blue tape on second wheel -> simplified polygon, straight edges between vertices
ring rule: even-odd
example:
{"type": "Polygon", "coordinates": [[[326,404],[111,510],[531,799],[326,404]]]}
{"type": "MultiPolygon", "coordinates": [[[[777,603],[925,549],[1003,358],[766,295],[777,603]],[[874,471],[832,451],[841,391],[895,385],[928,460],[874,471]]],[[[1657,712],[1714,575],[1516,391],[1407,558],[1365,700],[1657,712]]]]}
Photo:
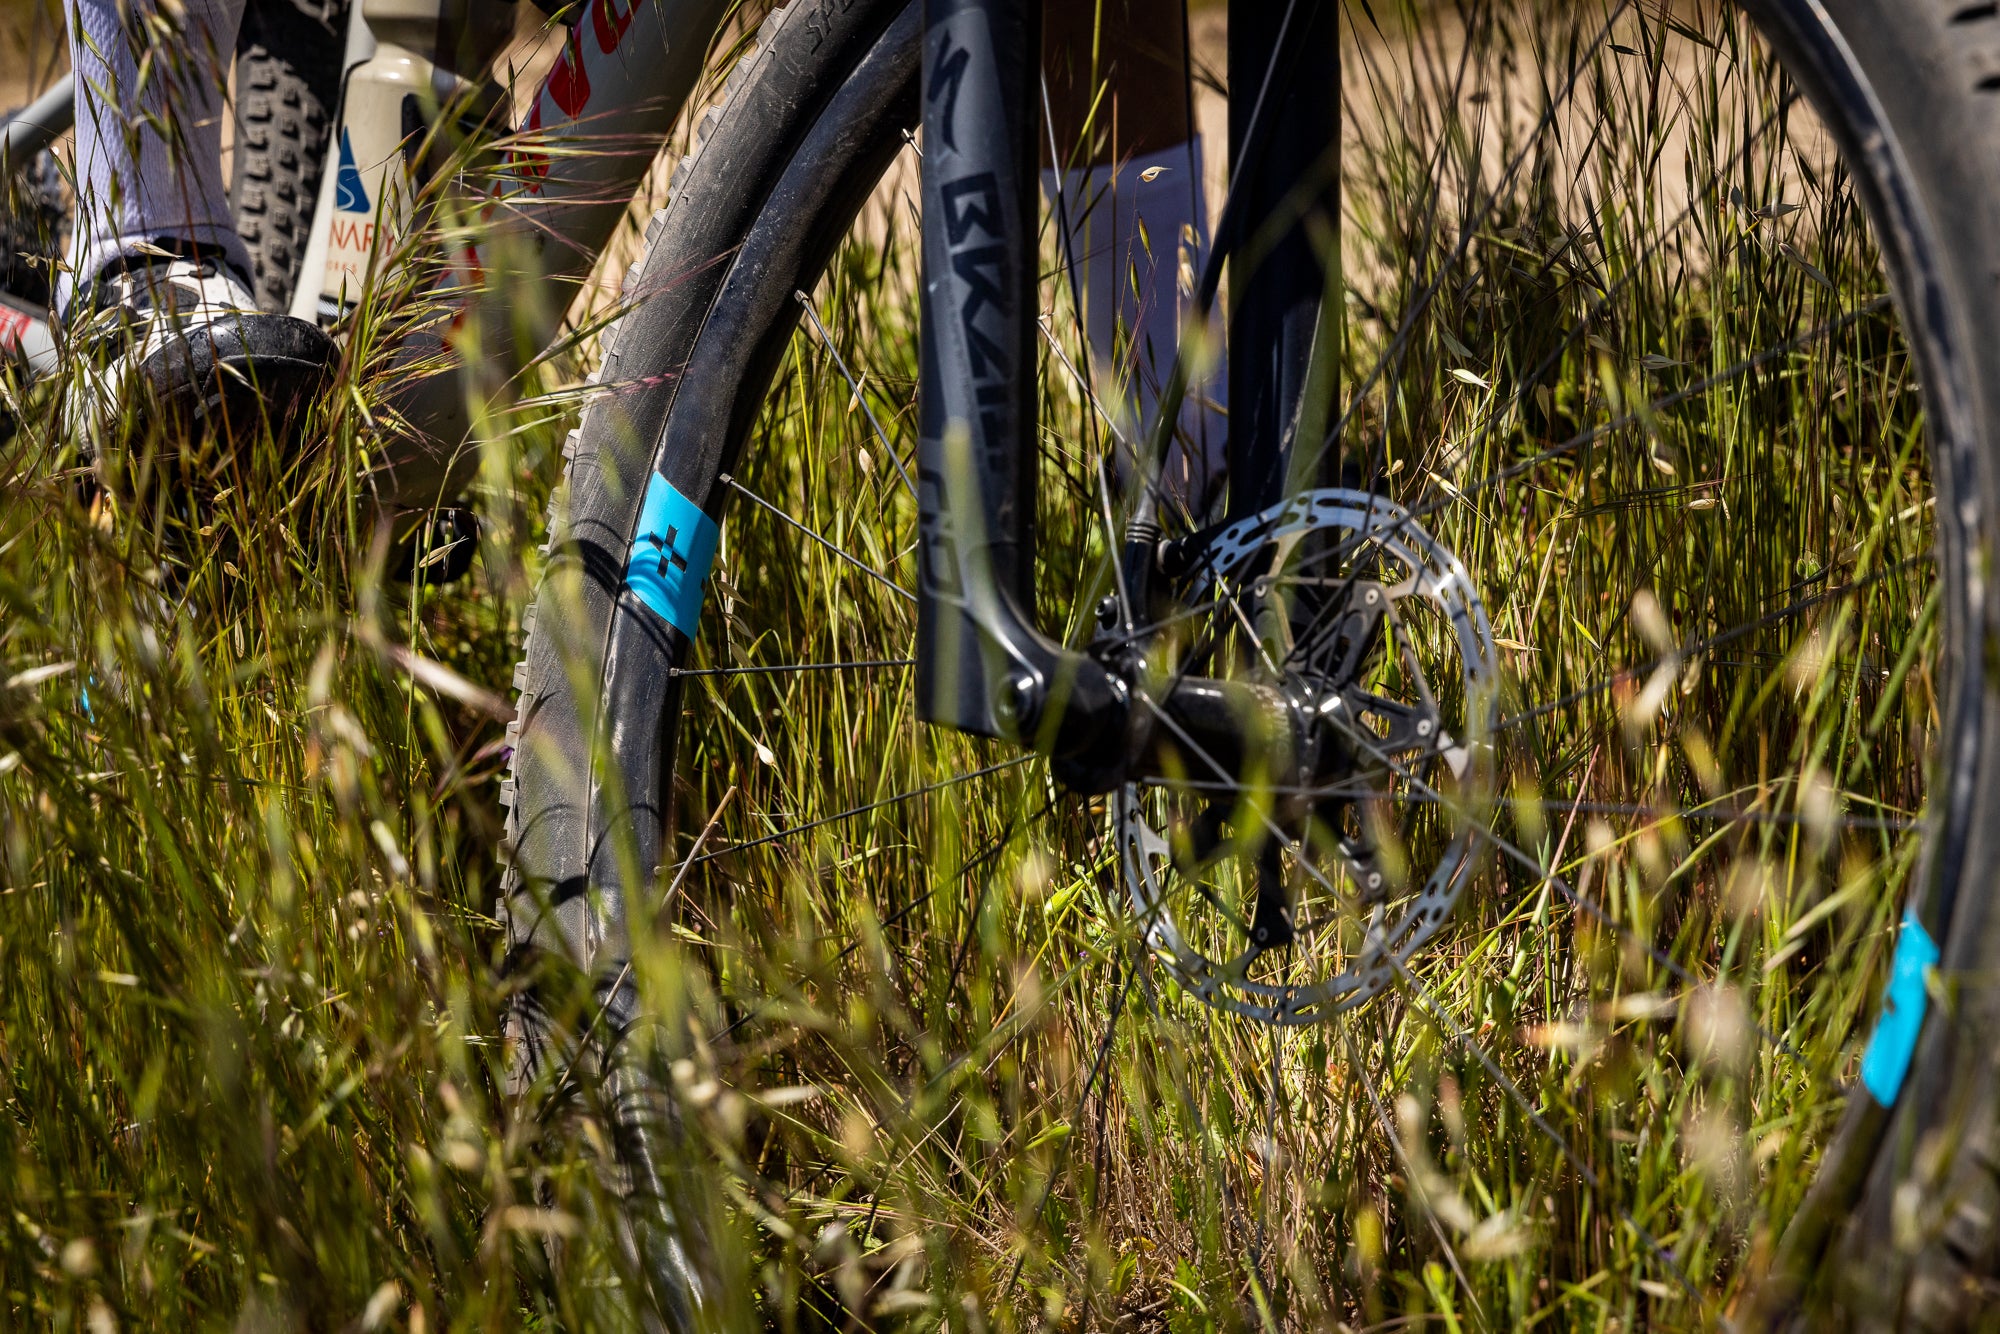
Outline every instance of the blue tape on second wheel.
{"type": "Polygon", "coordinates": [[[720,533],[713,519],[656,471],[651,477],[643,499],[638,526],[628,552],[624,583],[640,601],[690,639],[696,634],[706,583],[720,533]]]}
{"type": "Polygon", "coordinates": [[[1884,1108],[1894,1105],[1911,1064],[1927,1004],[1926,973],[1940,960],[1939,948],[1913,912],[1905,912],[1885,994],[1883,1012],[1865,1050],[1861,1067],[1861,1083],[1884,1108]]]}

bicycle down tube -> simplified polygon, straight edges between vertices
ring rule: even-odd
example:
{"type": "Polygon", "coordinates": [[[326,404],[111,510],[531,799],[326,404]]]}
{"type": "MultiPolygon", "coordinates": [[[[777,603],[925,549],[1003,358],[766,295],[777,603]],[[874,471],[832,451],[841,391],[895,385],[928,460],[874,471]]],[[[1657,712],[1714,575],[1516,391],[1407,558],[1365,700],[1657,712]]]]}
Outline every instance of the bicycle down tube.
{"type": "MultiPolygon", "coordinates": [[[[486,220],[492,231],[467,258],[470,273],[482,273],[486,256],[509,248],[508,238],[525,239],[536,268],[533,278],[579,278],[591,268],[650,168],[702,73],[711,41],[730,9],[730,0],[590,0],[566,31],[557,26],[563,49],[531,101],[492,193],[486,220]]],[[[338,299],[343,281],[357,275],[374,240],[367,224],[389,223],[381,190],[352,189],[370,174],[396,171],[407,134],[407,118],[398,116],[356,174],[343,186],[335,169],[326,173],[295,313],[311,311],[323,297],[338,299]]],[[[376,44],[365,32],[348,44],[350,93],[355,70],[375,55],[376,44]]],[[[369,0],[361,0],[357,23],[371,18],[369,0]]],[[[354,115],[351,96],[340,117],[344,128],[354,115]]],[[[347,142],[338,135],[329,153],[347,153],[347,142]]]]}

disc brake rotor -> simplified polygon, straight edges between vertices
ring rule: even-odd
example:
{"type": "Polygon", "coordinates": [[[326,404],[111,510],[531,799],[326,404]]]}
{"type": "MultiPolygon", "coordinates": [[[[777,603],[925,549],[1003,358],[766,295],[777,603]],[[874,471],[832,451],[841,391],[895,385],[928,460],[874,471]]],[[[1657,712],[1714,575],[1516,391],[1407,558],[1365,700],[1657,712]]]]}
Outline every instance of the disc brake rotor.
{"type": "Polygon", "coordinates": [[[1366,492],[1322,488],[1228,525],[1208,543],[1184,600],[1189,608],[1208,606],[1203,651],[1233,650],[1245,676],[1281,687],[1314,744],[1293,768],[1259,784],[1137,782],[1121,788],[1114,807],[1124,884],[1148,945],[1177,982],[1208,1004],[1267,1022],[1291,1026],[1325,1019],[1379,993],[1447,920],[1475,868],[1478,825],[1490,803],[1499,673],[1487,614],[1461,562],[1397,504],[1366,492]]]}

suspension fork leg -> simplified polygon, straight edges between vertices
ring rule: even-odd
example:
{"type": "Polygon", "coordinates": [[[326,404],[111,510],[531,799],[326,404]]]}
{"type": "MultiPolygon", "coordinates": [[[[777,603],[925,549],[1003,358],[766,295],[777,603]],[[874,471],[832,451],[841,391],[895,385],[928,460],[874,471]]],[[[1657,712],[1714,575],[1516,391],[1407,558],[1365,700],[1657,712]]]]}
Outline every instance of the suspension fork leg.
{"type": "MultiPolygon", "coordinates": [[[[926,0],[922,100],[923,281],[921,295],[918,694],[920,717],[969,732],[1027,743],[1056,759],[1055,773],[1067,785],[1097,792],[1156,770],[1162,759],[1149,740],[1151,714],[1134,702],[1133,686],[1104,663],[1043,636],[1033,621],[1035,434],[1038,425],[1037,262],[1038,0],[926,0]]],[[[1265,716],[1291,717],[1284,700],[1230,683],[1183,678],[1156,707],[1205,755],[1241,759],[1265,716]]]]}
{"type": "Polygon", "coordinates": [[[1338,451],[1328,450],[1324,469],[1311,476],[1291,477],[1295,452],[1303,463],[1318,455],[1337,381],[1340,309],[1324,297],[1339,292],[1328,260],[1338,254],[1340,104],[1338,6],[1325,0],[1231,0],[1229,7],[1229,119],[1233,234],[1217,240],[1230,247],[1229,358],[1229,517],[1264,510],[1294,487],[1332,483],[1337,477],[1338,451]]]}
{"type": "Polygon", "coordinates": [[[1022,741],[1059,756],[1097,755],[1114,768],[1124,760],[1127,691],[1102,665],[1043,636],[1034,625],[1033,568],[1038,406],[1037,308],[1039,0],[926,0],[922,100],[923,286],[921,296],[918,696],[920,717],[970,732],[1022,741]]]}
{"type": "Polygon", "coordinates": [[[1040,5],[1022,0],[926,0],[922,96],[923,272],[920,363],[920,577],[918,687],[921,716],[975,733],[995,736],[1013,733],[1016,700],[995,697],[1013,667],[1031,676],[1033,664],[1008,662],[1032,646],[1000,631],[1033,616],[1031,564],[1035,479],[1030,464],[1037,412],[1035,344],[1036,124],[1040,5]]]}

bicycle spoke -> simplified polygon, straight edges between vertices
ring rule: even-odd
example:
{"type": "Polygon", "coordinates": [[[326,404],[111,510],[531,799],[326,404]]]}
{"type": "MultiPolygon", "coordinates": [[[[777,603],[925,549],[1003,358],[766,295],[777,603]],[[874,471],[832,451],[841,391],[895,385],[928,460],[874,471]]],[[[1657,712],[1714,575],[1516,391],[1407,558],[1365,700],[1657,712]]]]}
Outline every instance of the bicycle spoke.
{"type": "MultiPolygon", "coordinates": [[[[1074,235],[1065,184],[1066,172],[1059,170],[1054,175],[1054,216],[1066,287],[1079,331],[1084,330],[1086,325],[1079,267],[1076,261],[1074,235]]],[[[1093,368],[1087,356],[1084,363],[1086,370],[1081,374],[1062,349],[1047,319],[1043,317],[1037,323],[1050,350],[1077,385],[1095,417],[1086,417],[1085,426],[1092,438],[1086,441],[1093,456],[1102,452],[1095,448],[1095,424],[1100,421],[1109,435],[1124,444],[1112,418],[1103,406],[1095,389],[1093,368]]],[[[1044,70],[1038,81],[1050,162],[1060,164],[1067,161],[1055,139],[1055,117],[1051,108],[1047,77],[1044,70]]]]}
{"type": "MultiPolygon", "coordinates": [[[[1197,1142],[1206,1147],[1214,1141],[1207,1119],[1189,1086],[1187,1073],[1182,1064],[1175,1059],[1179,1053],[1177,1044],[1169,1044],[1161,1054],[1171,1077],[1174,1092],[1196,1133],[1197,1142]]],[[[1141,983],[1141,993],[1145,999],[1148,1016],[1157,1028],[1163,1024],[1159,998],[1150,978],[1139,965],[1133,964],[1133,974],[1141,983]]],[[[1219,1174],[1218,1187],[1228,1214],[1239,1229],[1244,1229],[1243,1208],[1226,1172],[1219,1174]]]]}
{"type": "MultiPolygon", "coordinates": [[[[1423,983],[1393,951],[1383,956],[1401,979],[1408,993],[1415,998],[1428,1016],[1487,1070],[1539,1129],[1594,1191],[1602,1192],[1601,1180],[1564,1137],[1540,1112],[1484,1048],[1457,1026],[1423,983]]],[[[1690,1296],[1698,1298],[1700,1294],[1677,1261],[1640,1222],[1619,1204],[1613,1203],[1621,1218],[1671,1272],[1690,1296]]],[[[1333,889],[1309,858],[1301,858],[1300,863],[1310,876],[1333,889]]],[[[1274,835],[1282,840],[1285,835],[1273,828],[1274,835]]],[[[1572,901],[1580,905],[1586,901],[1573,897],[1572,901]]],[[[1548,883],[1556,883],[1552,872],[1548,883]]]]}
{"type": "MultiPolygon", "coordinates": [[[[1554,870],[1513,843],[1455,801],[1424,782],[1422,778],[1380,750],[1373,737],[1336,719],[1335,725],[1353,745],[1393,771],[1428,800],[1446,808],[1484,841],[1537,877],[1537,884],[1549,887],[1575,907],[1616,932],[1677,979],[1691,987],[1702,985],[1700,978],[1650,942],[1640,938],[1633,929],[1596,902],[1583,896],[1554,870]]],[[[1759,1029],[1760,1035],[1775,1048],[1798,1060],[1799,1053],[1780,1037],[1759,1029]]],[[[1308,873],[1332,889],[1309,859],[1300,859],[1308,873]]]]}
{"type": "MultiPolygon", "coordinates": [[[[1798,600],[1763,617],[1686,645],[1675,655],[1683,662],[1762,629],[1793,619],[1804,612],[1849,594],[1863,591],[1886,578],[1929,561],[1930,556],[1910,557],[1865,579],[1798,600]]],[[[1495,726],[1496,735],[1566,708],[1574,704],[1650,675],[1667,662],[1665,657],[1657,656],[1649,661],[1624,668],[1596,683],[1578,689],[1557,699],[1501,719],[1495,726]]]]}
{"type": "MultiPolygon", "coordinates": [[[[1361,1083],[1375,1111],[1378,1123],[1397,1160],[1403,1164],[1405,1174],[1425,1211],[1426,1220],[1443,1251],[1457,1281],[1477,1309],[1479,1305],[1476,1293],[1465,1273],[1454,1248],[1447,1237],[1429,1198],[1429,1186],[1419,1179],[1416,1164],[1398,1136],[1372,1080],[1362,1079],[1361,1083]]],[[[1344,1035],[1351,1065],[1358,1071],[1363,1065],[1351,1031],[1344,1035]]]]}
{"type": "MultiPolygon", "coordinates": [[[[1008,826],[978,852],[965,859],[949,879],[953,881],[983,866],[999,854],[1013,838],[1040,824],[1054,810],[1054,802],[1049,802],[1017,827],[1008,826]]],[[[882,920],[883,929],[892,928],[912,915],[933,898],[937,891],[935,884],[882,920]]],[[[731,1023],[728,1028],[715,1035],[715,1041],[732,1036],[743,1027],[768,1011],[752,1010],[731,1023]]],[[[857,939],[850,942],[826,964],[827,968],[846,960],[859,950],[865,942],[857,939]]],[[[688,858],[688,865],[697,864],[705,858],[688,858]]]]}
{"type": "MultiPolygon", "coordinates": [[[[1850,327],[1868,317],[1888,309],[1892,299],[1885,295],[1826,321],[1790,339],[1742,359],[1711,376],[1660,397],[1487,475],[1458,489],[1460,494],[1411,506],[1398,526],[1430,517],[1456,503],[1459,497],[1496,488],[1549,462],[1572,455],[1601,440],[1699,396],[1850,327]]],[[[1330,556],[1315,556],[1300,563],[1302,569],[1324,562],[1330,556]]]]}
{"type": "Polygon", "coordinates": [[[917,601],[916,595],[895,582],[887,576],[836,545],[822,535],[747,488],[729,474],[721,474],[718,480],[815,542],[837,558],[866,575],[894,593],[913,604],[917,601]]]}
{"type": "MultiPolygon", "coordinates": [[[[1579,1155],[1567,1139],[1547,1120],[1481,1044],[1459,1027],[1417,978],[1399,959],[1394,965],[1427,1017],[1458,1045],[1474,1057],[1494,1081],[1499,1084],[1529,1119],[1557,1148],[1574,1172],[1601,1196],[1604,1186],[1597,1172],[1579,1155]]],[[[1699,1301],[1702,1295],[1678,1261],[1622,1203],[1610,1202],[1620,1218],[1674,1277],[1690,1299],[1699,1301]]]]}
{"type": "MultiPolygon", "coordinates": [[[[1786,107],[1774,109],[1716,171],[1699,192],[1691,192],[1689,201],[1636,256],[1624,274],[1602,292],[1586,313],[1566,330],[1540,362],[1522,376],[1509,397],[1509,410],[1518,412],[1535,386],[1583,336],[1586,328],[1612,308],[1614,300],[1628,288],[1692,218],[1698,205],[1712,201],[1722,183],[1779,122],[1786,107]]],[[[1393,339],[1349,401],[1338,422],[1316,449],[1307,474],[1318,468],[1327,451],[1340,443],[1356,412],[1402,347],[1393,339]]],[[[1469,451],[1479,449],[1509,414],[1495,411],[1467,447],[1469,451]]],[[[1461,234],[1460,242],[1440,276],[1462,261],[1476,224],[1461,234]]],[[[1422,308],[1413,311],[1397,334],[1404,346],[1422,308]]],[[[1437,280],[1419,296],[1420,308],[1437,297],[1437,280]]],[[[1600,43],[1613,25],[1608,23],[1600,43]]],[[[1518,171],[1519,156],[1512,167],[1518,171]]]]}
{"type": "Polygon", "coordinates": [[[809,294],[801,290],[794,295],[849,388],[855,402],[861,406],[882,448],[894,467],[913,501],[918,499],[917,489],[900,457],[848,366],[821,320],[809,294]]]}
{"type": "MultiPolygon", "coordinates": [[[[1114,972],[1115,999],[1105,1024],[1087,1080],[1069,1124],[1073,1127],[1079,1124],[1105,1066],[1130,987],[1129,979],[1121,981],[1114,972]]],[[[1031,1216],[1030,1227],[1039,1229],[1070,1141],[1075,1136],[1073,1131],[1059,1146],[1057,1161],[1051,1165],[1031,1216]]],[[[1018,1281],[1027,1254],[1025,1249],[1017,1256],[1002,1293],[1003,1301],[1011,1295],[1018,1281]]]]}
{"type": "Polygon", "coordinates": [[[1027,753],[982,768],[907,790],[892,796],[841,811],[702,855],[694,860],[697,865],[756,848],[787,840],[800,834],[883,809],[1025,764],[1038,757],[1027,753]]]}
{"type": "MultiPolygon", "coordinates": [[[[1046,317],[1036,322],[1045,346],[1066,375],[1076,387],[1085,404],[1091,409],[1091,417],[1104,428],[1106,433],[1129,452],[1130,445],[1119,432],[1108,410],[1104,406],[1090,380],[1080,371],[1059,342],[1046,317]]],[[[1093,458],[1100,451],[1092,450],[1093,458]]]]}
{"type": "Polygon", "coordinates": [[[1373,390],[1394,360],[1406,349],[1417,324],[1442,289],[1445,277],[1462,264],[1473,240],[1502,193],[1506,191],[1557,114],[1577,88],[1592,58],[1609,42],[1614,27],[1632,7],[1633,0],[1618,0],[1610,16],[1576,59],[1558,94],[1551,99],[1531,133],[1502,169],[1498,183],[1464,222],[1452,251],[1433,278],[1421,288],[1405,314],[1397,330],[1350,397],[1347,408],[1311,460],[1315,470],[1326,449],[1343,438],[1359,405],[1373,390]]]}
{"type": "Polygon", "coordinates": [[[700,669],[673,669],[672,676],[683,678],[721,677],[842,671],[862,671],[906,668],[916,665],[913,658],[867,660],[844,662],[824,662],[700,669]]]}

